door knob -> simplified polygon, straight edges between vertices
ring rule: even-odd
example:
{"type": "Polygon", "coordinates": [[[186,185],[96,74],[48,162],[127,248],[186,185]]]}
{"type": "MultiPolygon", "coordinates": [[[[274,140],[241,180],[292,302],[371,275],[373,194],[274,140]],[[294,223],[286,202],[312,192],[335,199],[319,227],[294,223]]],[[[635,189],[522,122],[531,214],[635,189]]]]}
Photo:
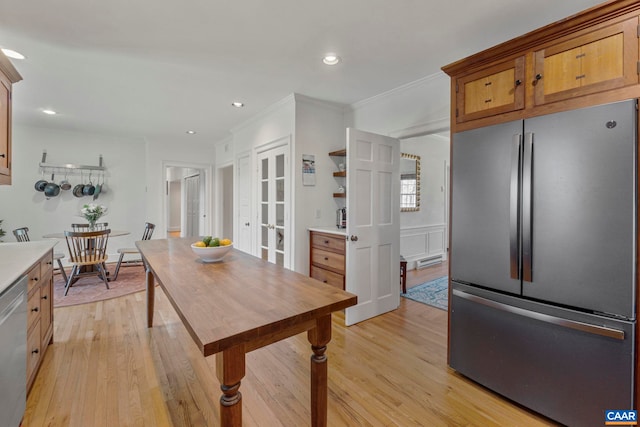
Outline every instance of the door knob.
{"type": "Polygon", "coordinates": [[[351,235],[350,238],[350,240],[356,242],[354,241],[358,241],[358,237],[353,235],[351,235]]]}
{"type": "Polygon", "coordinates": [[[249,227],[247,226],[250,226],[250,224],[251,223],[247,222],[246,221],[245,226],[249,227]]]}

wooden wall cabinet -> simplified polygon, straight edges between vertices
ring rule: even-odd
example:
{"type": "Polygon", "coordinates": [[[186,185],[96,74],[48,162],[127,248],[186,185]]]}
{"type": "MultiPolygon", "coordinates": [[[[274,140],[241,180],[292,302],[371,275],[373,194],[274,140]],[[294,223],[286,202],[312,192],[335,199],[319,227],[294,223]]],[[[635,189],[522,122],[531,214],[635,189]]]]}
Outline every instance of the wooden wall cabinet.
{"type": "Polygon", "coordinates": [[[310,231],[310,238],[311,242],[310,249],[310,277],[344,290],[345,288],[345,281],[346,259],[345,255],[346,245],[346,237],[343,235],[319,232],[317,231],[310,231]]]}
{"type": "Polygon", "coordinates": [[[612,0],[577,14],[443,67],[443,71],[451,77],[451,129],[453,133],[504,122],[640,97],[640,57],[639,28],[640,2],[629,0],[612,0]]]}
{"type": "Polygon", "coordinates": [[[27,303],[28,307],[27,334],[27,391],[31,388],[48,346],[53,341],[53,254],[51,250],[28,270],[28,298],[27,303]]]}
{"type": "Polygon", "coordinates": [[[539,105],[606,90],[637,84],[638,80],[638,18],[633,18],[562,42],[534,52],[535,70],[534,83],[534,104],[539,105]]]}
{"type": "Polygon", "coordinates": [[[521,56],[513,60],[498,64],[463,77],[459,78],[456,85],[456,122],[462,122],[516,110],[524,109],[524,101],[525,57],[521,56]]]}
{"type": "Polygon", "coordinates": [[[0,51],[0,185],[6,185],[11,184],[11,151],[12,147],[11,134],[11,124],[12,110],[11,106],[12,100],[12,84],[21,80],[22,78],[4,54],[0,51]]]}

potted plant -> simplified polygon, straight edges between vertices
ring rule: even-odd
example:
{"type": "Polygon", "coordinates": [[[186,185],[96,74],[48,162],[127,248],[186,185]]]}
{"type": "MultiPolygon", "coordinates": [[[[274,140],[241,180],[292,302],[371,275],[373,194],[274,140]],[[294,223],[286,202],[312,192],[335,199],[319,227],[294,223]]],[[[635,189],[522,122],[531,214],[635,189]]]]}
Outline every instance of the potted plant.
{"type": "Polygon", "coordinates": [[[5,236],[6,232],[2,229],[2,224],[3,220],[0,220],[0,242],[2,242],[1,238],[4,236],[5,236]]]}

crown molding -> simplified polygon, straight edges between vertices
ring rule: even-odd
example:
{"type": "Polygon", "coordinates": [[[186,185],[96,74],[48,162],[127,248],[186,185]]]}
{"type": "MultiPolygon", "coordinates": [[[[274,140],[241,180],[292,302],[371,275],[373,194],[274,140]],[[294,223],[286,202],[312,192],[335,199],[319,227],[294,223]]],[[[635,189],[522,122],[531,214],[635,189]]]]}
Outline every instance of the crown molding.
{"type": "Polygon", "coordinates": [[[415,89],[415,88],[433,80],[445,77],[448,78],[444,72],[439,71],[435,73],[403,85],[382,93],[375,95],[372,97],[359,101],[349,105],[349,110],[354,111],[363,108],[369,105],[380,101],[386,98],[389,98],[404,92],[415,89]]]}

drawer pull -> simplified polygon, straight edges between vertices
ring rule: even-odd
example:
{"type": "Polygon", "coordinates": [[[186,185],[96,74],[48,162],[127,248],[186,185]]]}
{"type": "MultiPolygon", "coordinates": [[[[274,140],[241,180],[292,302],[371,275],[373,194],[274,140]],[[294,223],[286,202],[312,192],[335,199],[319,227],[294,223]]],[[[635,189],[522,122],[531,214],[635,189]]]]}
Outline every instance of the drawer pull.
{"type": "Polygon", "coordinates": [[[35,307],[30,310],[33,312],[38,312],[39,310],[39,308],[37,307],[35,307]]]}
{"type": "Polygon", "coordinates": [[[328,257],[324,257],[324,260],[327,261],[329,260],[328,257]]]}
{"type": "Polygon", "coordinates": [[[1,153],[3,154],[0,154],[0,158],[6,158],[6,154],[5,153],[1,153]]]}
{"type": "Polygon", "coordinates": [[[38,277],[34,277],[33,280],[33,281],[37,282],[38,281],[38,277]]]}
{"type": "Polygon", "coordinates": [[[34,354],[38,354],[39,353],[39,349],[35,349],[30,353],[34,354]]]}
{"type": "Polygon", "coordinates": [[[47,261],[46,264],[51,265],[52,265],[52,261],[47,261]]]}
{"type": "Polygon", "coordinates": [[[324,281],[323,279],[323,283],[327,283],[329,282],[325,279],[324,281]]]}
{"type": "Polygon", "coordinates": [[[492,102],[492,99],[487,99],[483,102],[488,103],[492,102]]]}
{"type": "Polygon", "coordinates": [[[329,240],[325,240],[324,243],[324,244],[328,244],[327,245],[331,242],[329,240]]]}
{"type": "Polygon", "coordinates": [[[42,297],[43,300],[47,300],[48,298],[48,296],[46,295],[42,297]]]}

